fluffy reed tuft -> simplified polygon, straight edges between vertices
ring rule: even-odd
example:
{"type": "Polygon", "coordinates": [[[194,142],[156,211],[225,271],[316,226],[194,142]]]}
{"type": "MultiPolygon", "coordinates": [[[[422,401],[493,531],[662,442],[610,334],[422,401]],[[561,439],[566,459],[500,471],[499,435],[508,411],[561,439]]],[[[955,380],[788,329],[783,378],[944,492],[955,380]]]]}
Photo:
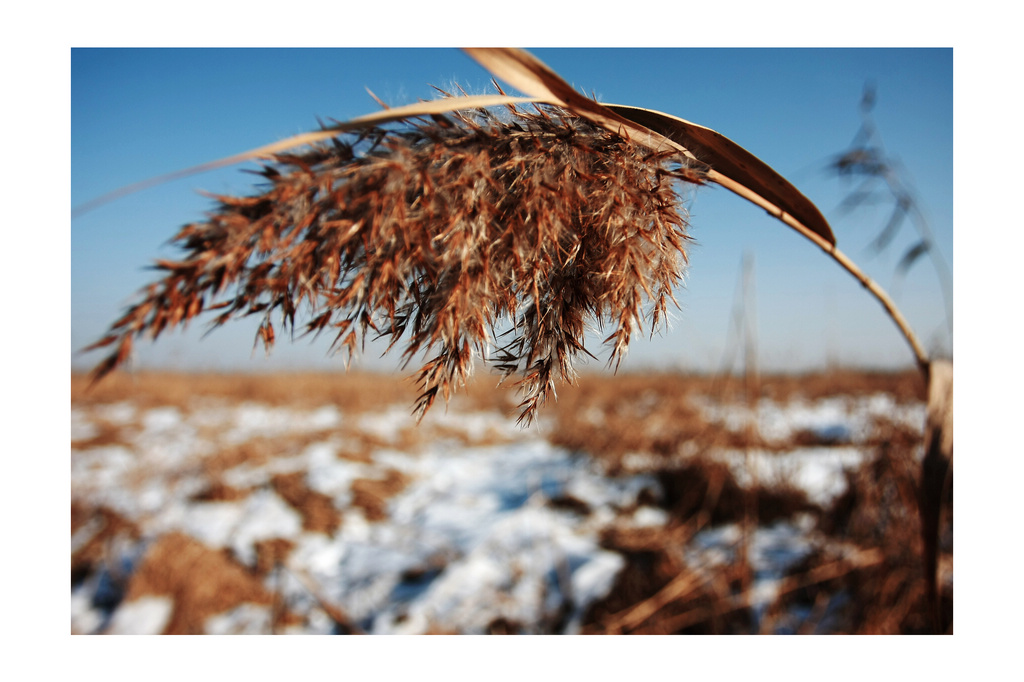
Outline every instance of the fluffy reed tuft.
{"type": "Polygon", "coordinates": [[[560,108],[544,105],[528,111],[508,105],[505,117],[485,110],[431,116],[330,141],[297,154],[279,154],[259,173],[266,181],[255,196],[217,196],[218,205],[205,222],[186,225],[173,239],[186,252],[180,260],[155,263],[163,273],[92,348],[113,346],[113,352],[93,371],[96,381],[127,359],[134,336],[159,334],[208,310],[218,310],[213,327],[239,316],[262,315],[258,338],[269,349],[275,340],[274,312],[284,328],[295,331],[296,313],[309,311],[304,333],[333,332],[332,351],[358,352],[369,332],[391,339],[389,350],[403,339],[405,364],[422,351],[427,358],[417,373],[420,394],[414,410],[421,418],[440,392],[446,399],[471,373],[475,357],[486,358],[505,378],[519,376],[521,421],[530,422],[558,378],[573,381],[573,359],[583,352],[587,323],[609,328],[610,364],[618,366],[634,333],[648,320],[652,332],[663,319],[686,262],[687,224],[676,181],[701,184],[705,178],[675,155],[651,152],[560,108]]]}

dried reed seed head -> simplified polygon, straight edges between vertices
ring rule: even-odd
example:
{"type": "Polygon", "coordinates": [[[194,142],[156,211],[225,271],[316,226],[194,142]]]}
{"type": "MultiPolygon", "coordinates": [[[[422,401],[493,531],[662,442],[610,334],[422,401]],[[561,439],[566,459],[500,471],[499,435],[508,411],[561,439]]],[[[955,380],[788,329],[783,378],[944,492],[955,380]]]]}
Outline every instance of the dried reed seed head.
{"type": "Polygon", "coordinates": [[[310,316],[303,330],[318,334],[329,328],[336,335],[331,349],[357,353],[369,332],[405,344],[405,363],[422,352],[430,355],[416,373],[421,391],[415,410],[422,417],[439,392],[446,398],[471,374],[475,357],[487,358],[505,377],[519,376],[521,419],[529,422],[558,379],[573,380],[573,360],[583,352],[588,323],[610,328],[611,363],[617,365],[648,315],[652,332],[663,319],[685,265],[686,223],[676,181],[702,183],[702,176],[675,157],[654,153],[556,107],[538,107],[535,113],[510,107],[503,118],[484,110],[373,129],[292,155],[280,155],[260,173],[267,182],[253,197],[221,197],[207,221],[185,226],[174,239],[186,252],[182,260],[156,262],[165,273],[93,348],[117,343],[117,350],[94,371],[97,379],[125,360],[132,337],[185,323],[205,309],[221,309],[213,327],[239,315],[262,315],[257,341],[270,348],[275,338],[272,315],[276,310],[284,327],[294,329],[296,313],[305,306],[310,316]],[[230,287],[234,293],[213,304],[230,287]]]}

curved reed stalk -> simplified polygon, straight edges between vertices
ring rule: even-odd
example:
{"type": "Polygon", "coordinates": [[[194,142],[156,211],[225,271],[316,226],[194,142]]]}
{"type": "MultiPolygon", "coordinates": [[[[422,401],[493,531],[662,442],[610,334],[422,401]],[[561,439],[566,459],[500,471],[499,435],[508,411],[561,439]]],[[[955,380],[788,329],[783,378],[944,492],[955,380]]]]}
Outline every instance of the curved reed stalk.
{"type": "Polygon", "coordinates": [[[764,209],[771,215],[812,241],[859,281],[882,305],[908,343],[927,382],[929,361],[926,353],[904,317],[886,292],[836,247],[836,241],[829,225],[816,206],[786,180],[759,159],[717,132],[664,113],[635,107],[602,104],[588,100],[577,93],[548,67],[528,53],[518,50],[496,49],[477,49],[468,51],[488,69],[527,93],[558,102],[608,129],[630,134],[641,144],[657,149],[672,148],[706,166],[705,173],[708,181],[716,183],[764,209]]]}
{"type": "Polygon", "coordinates": [[[708,172],[708,181],[717,183],[730,189],[765,209],[776,218],[799,233],[819,247],[841,267],[858,280],[881,304],[895,324],[909,345],[919,368],[922,372],[927,383],[929,362],[928,356],[905,318],[885,290],[863,272],[853,261],[837,248],[836,244],[828,241],[773,205],[768,205],[758,196],[750,192],[748,197],[746,189],[728,178],[723,177],[712,170],[708,172]]]}

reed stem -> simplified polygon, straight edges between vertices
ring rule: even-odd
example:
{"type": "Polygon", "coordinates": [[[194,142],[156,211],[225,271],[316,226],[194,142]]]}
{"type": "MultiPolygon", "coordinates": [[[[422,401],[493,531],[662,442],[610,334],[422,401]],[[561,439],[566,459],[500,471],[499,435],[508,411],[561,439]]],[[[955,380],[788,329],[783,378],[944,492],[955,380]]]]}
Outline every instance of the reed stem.
{"type": "Polygon", "coordinates": [[[905,318],[885,291],[873,280],[869,277],[848,257],[835,246],[802,224],[792,216],[762,198],[739,183],[713,170],[708,171],[708,179],[721,185],[764,209],[770,214],[814,243],[856,279],[879,301],[908,343],[915,357],[917,364],[927,383],[929,372],[929,361],[928,356],[905,318]]]}

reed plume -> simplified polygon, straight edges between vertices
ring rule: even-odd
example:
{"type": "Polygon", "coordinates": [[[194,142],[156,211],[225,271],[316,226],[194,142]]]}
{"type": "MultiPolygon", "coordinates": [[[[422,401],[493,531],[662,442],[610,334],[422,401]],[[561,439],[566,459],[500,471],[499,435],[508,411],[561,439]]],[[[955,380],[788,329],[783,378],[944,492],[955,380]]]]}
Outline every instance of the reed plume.
{"type": "Polygon", "coordinates": [[[414,118],[334,137],[293,154],[278,153],[258,172],[263,180],[256,193],[245,197],[216,196],[217,205],[205,221],[186,225],[172,240],[185,252],[179,260],[155,262],[162,274],[92,348],[114,347],[93,373],[96,381],[128,359],[134,338],[186,323],[204,311],[219,311],[210,324],[215,327],[239,316],[260,315],[258,338],[269,350],[276,338],[275,324],[292,333],[334,334],[331,350],[356,355],[369,335],[390,339],[388,350],[404,343],[403,363],[423,354],[415,412],[421,418],[440,393],[446,399],[465,382],[480,357],[506,378],[514,377],[521,394],[520,421],[529,423],[558,380],[573,381],[573,362],[582,353],[588,325],[608,330],[609,364],[618,366],[634,334],[648,326],[652,333],[663,320],[686,263],[687,223],[679,183],[704,183],[704,170],[675,151],[652,150],[556,105],[535,105],[530,111],[510,104],[503,110],[476,109],[414,118]]]}

